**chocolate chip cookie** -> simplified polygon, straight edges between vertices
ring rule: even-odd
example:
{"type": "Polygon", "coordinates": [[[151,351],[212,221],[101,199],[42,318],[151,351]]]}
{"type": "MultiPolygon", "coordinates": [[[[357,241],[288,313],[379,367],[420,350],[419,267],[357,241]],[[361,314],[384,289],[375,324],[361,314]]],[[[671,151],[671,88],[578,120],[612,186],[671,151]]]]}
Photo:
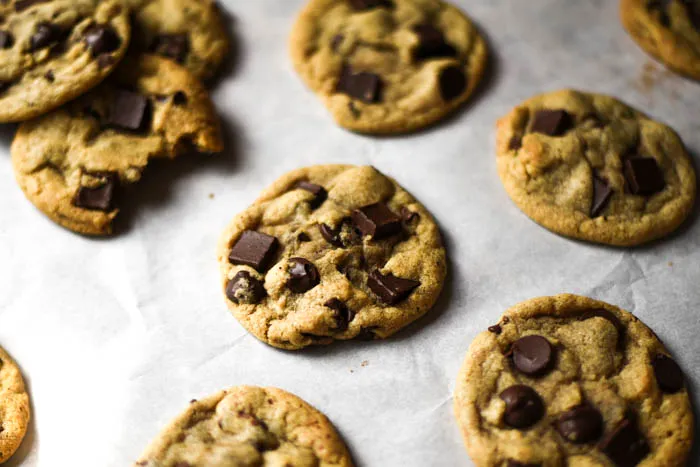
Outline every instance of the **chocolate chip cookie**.
{"type": "Polygon", "coordinates": [[[119,0],[9,0],[0,2],[0,123],[26,120],[43,114],[69,101],[91,89],[109,75],[124,55],[130,39],[129,13],[119,0]]]}
{"type": "Polygon", "coordinates": [[[521,466],[684,466],[689,453],[693,437],[693,415],[682,370],[653,332],[633,315],[606,303],[574,295],[559,295],[528,300],[507,310],[499,322],[477,337],[471,345],[458,378],[455,396],[455,411],[469,454],[478,466],[516,467],[521,466]]]}
{"type": "Polygon", "coordinates": [[[7,461],[19,447],[26,433],[30,417],[30,408],[29,399],[20,370],[12,359],[4,350],[0,347],[0,463],[7,461]]]}
{"type": "Polygon", "coordinates": [[[221,392],[201,400],[193,400],[187,410],[168,425],[147,449],[134,467],[192,467],[196,466],[219,467],[237,466],[340,467],[352,467],[352,461],[345,445],[328,419],[321,413],[301,399],[280,389],[239,386],[221,392]]]}
{"type": "Polygon", "coordinates": [[[375,134],[395,134],[413,131],[436,122],[460,107],[475,90],[483,74],[488,59],[485,42],[469,19],[456,8],[440,0],[311,0],[301,13],[292,32],[290,47],[293,65],[309,87],[320,96],[340,126],[354,131],[375,134]]]}
{"type": "Polygon", "coordinates": [[[223,149],[218,120],[206,90],[199,81],[184,68],[169,60],[155,56],[143,56],[127,63],[97,89],[62,108],[20,126],[11,148],[15,177],[28,199],[55,222],[75,232],[91,235],[104,235],[112,233],[112,222],[119,212],[121,188],[138,181],[149,160],[156,158],[171,158],[193,149],[203,152],[217,152],[223,149]]]}
{"type": "Polygon", "coordinates": [[[674,71],[700,81],[700,0],[621,0],[620,7],[622,23],[636,43],[648,53],[665,64],[674,71]]]}
{"type": "Polygon", "coordinates": [[[246,329],[262,341],[279,348],[296,349],[316,344],[328,344],[335,340],[386,338],[424,314],[433,306],[442,288],[446,272],[446,258],[438,228],[428,211],[392,179],[369,166],[327,165],[298,169],[283,176],[271,185],[253,205],[237,216],[222,235],[218,251],[224,290],[230,310],[246,329]]]}
{"type": "Polygon", "coordinates": [[[682,141],[672,129],[611,97],[569,90],[535,96],[516,107],[497,123],[497,164],[500,177],[511,199],[534,221],[559,234],[588,241],[623,246],[633,246],[665,236],[677,228],[691,211],[695,200],[696,184],[695,172],[682,141]]]}
{"type": "Polygon", "coordinates": [[[228,37],[219,8],[214,0],[124,0],[133,10],[134,28],[134,46],[138,50],[167,57],[183,65],[201,79],[209,79],[216,73],[227,56],[229,49],[228,37]]]}

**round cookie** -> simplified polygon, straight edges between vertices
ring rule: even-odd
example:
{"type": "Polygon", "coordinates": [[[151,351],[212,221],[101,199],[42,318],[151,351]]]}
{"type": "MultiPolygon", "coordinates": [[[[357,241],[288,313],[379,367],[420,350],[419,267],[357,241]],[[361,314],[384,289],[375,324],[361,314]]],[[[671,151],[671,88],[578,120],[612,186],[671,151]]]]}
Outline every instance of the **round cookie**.
{"type": "Polygon", "coordinates": [[[696,187],[695,172],[685,148],[678,135],[669,127],[653,120],[638,111],[611,97],[568,90],[533,96],[497,122],[497,163],[499,175],[510,197],[522,211],[539,224],[559,234],[593,242],[622,246],[633,246],[665,236],[677,228],[691,212],[695,198],[696,187]]]}
{"type": "Polygon", "coordinates": [[[536,465],[544,467],[568,465],[573,467],[654,466],[683,466],[693,440],[693,415],[682,372],[654,333],[633,315],[609,304],[580,296],[563,294],[527,300],[507,310],[498,323],[476,337],[470,347],[458,378],[455,393],[455,413],[469,453],[477,466],[514,467],[536,465]]]}
{"type": "Polygon", "coordinates": [[[11,147],[13,166],[17,181],[29,200],[55,222],[75,232],[91,235],[106,235],[112,233],[112,222],[118,213],[120,188],[138,181],[149,160],[156,158],[171,158],[195,149],[201,152],[219,152],[223,147],[217,116],[206,90],[199,81],[184,68],[169,60],[155,56],[142,56],[123,65],[110,79],[93,91],[64,107],[20,126],[11,147]]]}
{"type": "Polygon", "coordinates": [[[435,123],[460,107],[475,90],[484,72],[487,60],[487,48],[485,42],[469,19],[456,8],[440,0],[311,0],[301,13],[291,34],[290,48],[293,65],[309,87],[320,96],[339,125],[353,131],[374,134],[397,134],[413,131],[435,123]]]}
{"type": "Polygon", "coordinates": [[[0,3],[0,123],[20,121],[39,116],[77,97],[95,86],[108,76],[122,58],[129,44],[130,35],[129,12],[119,0],[9,0],[0,3]]]}
{"type": "Polygon", "coordinates": [[[183,65],[201,79],[206,80],[213,77],[225,59],[229,51],[229,39],[218,7],[215,0],[125,0],[133,11],[134,25],[133,33],[135,46],[139,50],[168,57],[183,65]]]}
{"type": "Polygon", "coordinates": [[[237,386],[198,401],[193,400],[187,410],[166,427],[135,464],[139,467],[194,466],[224,467],[228,466],[351,467],[353,463],[346,447],[329,420],[320,412],[301,399],[281,389],[237,386]]]}
{"type": "Polygon", "coordinates": [[[696,0],[621,0],[620,7],[621,20],[630,35],[641,48],[673,70],[689,77],[700,80],[700,1],[696,0]]]}
{"type": "Polygon", "coordinates": [[[26,433],[30,417],[30,408],[29,399],[20,370],[12,359],[4,350],[0,347],[0,463],[7,461],[19,447],[26,433]]]}
{"type": "Polygon", "coordinates": [[[237,216],[222,235],[218,250],[224,290],[229,308],[242,325],[257,338],[273,346],[285,349],[297,349],[311,345],[328,344],[335,340],[386,338],[423,315],[433,306],[441,291],[446,273],[446,257],[438,227],[428,211],[392,179],[370,166],[324,165],[299,169],[286,174],[271,185],[252,206],[237,216]]]}

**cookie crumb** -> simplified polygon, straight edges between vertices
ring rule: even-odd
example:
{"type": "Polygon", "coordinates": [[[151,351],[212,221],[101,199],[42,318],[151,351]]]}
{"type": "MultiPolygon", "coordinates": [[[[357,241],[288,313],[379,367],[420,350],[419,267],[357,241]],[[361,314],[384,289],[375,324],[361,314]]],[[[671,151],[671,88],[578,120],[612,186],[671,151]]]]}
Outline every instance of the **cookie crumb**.
{"type": "Polygon", "coordinates": [[[208,195],[209,199],[214,199],[215,197],[216,196],[212,193],[211,193],[208,195]]]}
{"type": "Polygon", "coordinates": [[[365,367],[369,365],[369,361],[367,360],[366,360],[362,362],[361,365],[363,367],[365,367]]]}

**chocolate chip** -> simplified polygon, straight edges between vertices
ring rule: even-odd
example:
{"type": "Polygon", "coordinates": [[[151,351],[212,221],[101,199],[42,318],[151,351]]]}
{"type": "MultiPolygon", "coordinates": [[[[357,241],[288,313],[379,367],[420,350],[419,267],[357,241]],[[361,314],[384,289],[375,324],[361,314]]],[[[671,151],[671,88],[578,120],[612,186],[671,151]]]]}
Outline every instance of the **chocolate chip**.
{"type": "Polygon", "coordinates": [[[187,95],[182,91],[178,91],[173,94],[172,100],[173,98],[173,104],[174,104],[178,106],[183,106],[187,104],[188,100],[187,95]]]}
{"type": "Polygon", "coordinates": [[[352,211],[352,220],[357,229],[361,232],[363,236],[370,236],[374,239],[379,239],[398,234],[402,229],[401,218],[392,211],[385,203],[380,202],[352,211]]]}
{"type": "Polygon", "coordinates": [[[389,0],[349,0],[351,5],[357,10],[365,10],[380,7],[393,8],[393,3],[389,0]]]}
{"type": "Polygon", "coordinates": [[[320,281],[320,279],[318,271],[314,264],[303,258],[290,258],[288,271],[290,276],[286,284],[287,288],[296,293],[303,293],[315,287],[320,281]]]}
{"type": "Polygon", "coordinates": [[[233,264],[249,266],[262,273],[266,271],[278,247],[278,242],[276,238],[256,231],[246,230],[242,234],[233,247],[229,255],[229,261],[233,264]]]}
{"type": "Polygon", "coordinates": [[[575,444],[579,444],[591,442],[596,440],[601,436],[603,429],[603,418],[600,412],[595,408],[589,404],[584,404],[573,408],[559,416],[556,422],[556,428],[562,437],[575,444]]]}
{"type": "Polygon", "coordinates": [[[226,287],[226,295],[228,299],[237,304],[258,304],[266,295],[266,291],[263,282],[254,277],[247,271],[239,271],[228,283],[226,287]]]}
{"type": "Polygon", "coordinates": [[[439,84],[441,96],[444,101],[450,101],[460,96],[465,90],[467,86],[467,79],[463,71],[460,67],[452,65],[441,70],[439,77],[439,84]]]}
{"type": "Polygon", "coordinates": [[[93,187],[81,186],[78,190],[73,200],[73,205],[80,208],[108,212],[114,210],[114,202],[116,189],[119,178],[117,173],[109,172],[107,173],[88,173],[85,174],[100,179],[100,183],[93,187]]]}
{"type": "Polygon", "coordinates": [[[417,61],[433,58],[448,57],[453,57],[457,55],[456,49],[446,42],[442,31],[430,24],[422,24],[414,27],[413,31],[418,35],[419,43],[413,52],[413,59],[417,61]]]}
{"type": "Polygon", "coordinates": [[[590,216],[592,218],[598,217],[607,206],[613,193],[612,189],[605,180],[594,174],[593,177],[593,199],[590,216]]]}
{"type": "Polygon", "coordinates": [[[559,109],[561,110],[541,110],[536,113],[530,128],[530,133],[539,133],[555,137],[562,136],[573,127],[573,118],[567,111],[559,109]]]}
{"type": "Polygon", "coordinates": [[[115,30],[111,27],[107,25],[93,25],[85,32],[84,40],[87,46],[91,51],[93,57],[112,52],[118,49],[121,44],[121,39],[115,30]]]}
{"type": "Polygon", "coordinates": [[[345,248],[351,245],[359,243],[361,240],[359,235],[355,228],[351,226],[351,220],[348,218],[344,218],[341,222],[335,229],[325,224],[319,224],[319,230],[323,238],[332,245],[339,248],[345,248]]]}
{"type": "Polygon", "coordinates": [[[55,76],[52,70],[48,70],[44,75],[45,78],[50,82],[54,82],[55,80],[55,76]]]}
{"type": "Polygon", "coordinates": [[[379,298],[383,302],[390,305],[394,305],[403,300],[416,288],[421,285],[421,282],[397,277],[390,273],[386,275],[381,274],[378,270],[374,270],[369,275],[367,281],[367,285],[371,291],[375,293],[379,298]]]}
{"type": "Polygon", "coordinates": [[[30,50],[33,51],[39,50],[59,41],[62,37],[62,31],[56,26],[47,22],[42,22],[37,24],[34,34],[30,37],[30,50]]]}
{"type": "Polygon", "coordinates": [[[519,429],[525,429],[530,427],[539,421],[544,416],[544,406],[541,397],[530,387],[523,385],[514,385],[501,392],[499,397],[505,402],[506,406],[503,418],[504,422],[511,427],[519,429]]]}
{"type": "Polygon", "coordinates": [[[297,236],[297,240],[301,243],[309,242],[311,239],[308,234],[304,232],[300,232],[297,236]]]}
{"type": "Polygon", "coordinates": [[[674,360],[667,356],[659,353],[652,361],[652,364],[657,382],[660,389],[666,393],[675,393],[683,389],[684,385],[684,378],[682,370],[674,360]]]}
{"type": "Polygon", "coordinates": [[[349,323],[354,319],[355,315],[354,311],[349,310],[345,303],[340,300],[336,298],[333,298],[324,303],[324,306],[328,307],[334,311],[334,315],[337,325],[337,330],[343,331],[347,329],[349,323]]]}
{"type": "Polygon", "coordinates": [[[540,376],[549,370],[554,360],[554,349],[547,339],[541,336],[535,335],[530,335],[519,339],[512,346],[513,363],[518,370],[523,373],[530,376],[540,376]]]}
{"type": "Polygon", "coordinates": [[[338,34],[333,37],[333,38],[331,42],[331,47],[334,52],[337,52],[340,46],[341,46],[344,39],[344,35],[338,34]]]}
{"type": "Polygon", "coordinates": [[[180,63],[183,63],[189,50],[189,40],[187,34],[163,34],[155,37],[150,48],[151,52],[170,58],[180,63]]]}
{"type": "Polygon", "coordinates": [[[617,466],[624,467],[633,467],[640,463],[650,452],[649,446],[645,438],[639,431],[632,421],[625,419],[618,424],[616,428],[603,439],[599,446],[600,450],[610,458],[617,466]]]}
{"type": "Polygon", "coordinates": [[[311,207],[314,209],[318,208],[327,198],[328,194],[326,190],[322,186],[305,181],[301,181],[295,186],[298,188],[309,192],[314,195],[314,199],[310,203],[311,207]]]}
{"type": "Polygon", "coordinates": [[[34,5],[44,3],[51,1],[52,0],[17,0],[15,3],[14,7],[16,12],[20,12],[29,8],[34,5]]]}
{"type": "Polygon", "coordinates": [[[10,33],[6,31],[0,31],[0,49],[7,49],[11,47],[14,43],[14,39],[11,33],[10,33]]]}
{"type": "Polygon", "coordinates": [[[403,223],[407,225],[420,218],[419,214],[408,209],[407,207],[403,206],[400,213],[403,223]]]}
{"type": "Polygon", "coordinates": [[[336,91],[368,103],[376,103],[381,101],[381,92],[383,87],[383,83],[381,79],[377,74],[366,72],[354,73],[349,65],[344,65],[341,72],[336,88],[336,91]]]}
{"type": "Polygon", "coordinates": [[[149,101],[145,96],[128,90],[118,90],[114,95],[109,115],[108,124],[124,129],[131,130],[140,130],[146,125],[149,101]]]}
{"type": "Polygon", "coordinates": [[[655,159],[651,158],[633,157],[625,160],[625,165],[624,172],[627,185],[631,193],[637,195],[650,195],[662,191],[665,187],[665,183],[663,174],[655,159]]]}
{"type": "Polygon", "coordinates": [[[321,234],[326,241],[334,246],[341,248],[344,246],[339,237],[340,231],[340,225],[337,229],[333,229],[327,225],[322,223],[323,224],[319,224],[319,229],[321,234]]]}
{"type": "Polygon", "coordinates": [[[522,138],[519,136],[516,135],[512,136],[509,142],[509,149],[512,150],[517,150],[521,148],[522,146],[522,138]]]}
{"type": "Polygon", "coordinates": [[[500,325],[497,324],[489,327],[488,326],[488,331],[497,335],[499,335],[502,333],[502,329],[500,325]]]}

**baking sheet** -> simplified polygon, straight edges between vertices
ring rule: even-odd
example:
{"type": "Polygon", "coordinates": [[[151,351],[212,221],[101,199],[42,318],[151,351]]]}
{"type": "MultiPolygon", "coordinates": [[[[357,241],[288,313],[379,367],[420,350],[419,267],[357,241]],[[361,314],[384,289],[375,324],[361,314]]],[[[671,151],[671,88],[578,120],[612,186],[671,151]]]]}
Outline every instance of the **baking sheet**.
{"type": "Polygon", "coordinates": [[[234,66],[213,93],[228,135],[228,151],[220,156],[185,158],[151,171],[137,190],[138,205],[125,214],[128,230],[112,240],[89,240],[55,226],[28,202],[14,182],[9,153],[13,128],[0,129],[0,343],[20,362],[31,392],[33,418],[30,433],[9,466],[125,466],[134,461],[151,438],[191,400],[237,384],[274,385],[297,394],[327,414],[343,436],[359,466],[470,466],[452,411],[452,395],[459,366],[473,337],[495,321],[508,306],[535,296],[570,291],[602,299],[636,313],[663,338],[695,385],[700,377],[700,341],[697,337],[700,299],[700,222],[693,221],[670,239],[633,250],[605,248],[567,240],[536,226],[510,202],[497,177],[494,153],[494,121],[517,103],[535,93],[568,86],[615,95],[675,127],[697,159],[700,149],[700,85],[667,72],[638,49],[619,25],[616,0],[455,0],[488,34],[493,60],[492,73],[468,109],[438,128],[408,137],[375,139],[352,134],[336,127],[322,105],[294,74],[287,53],[287,35],[303,0],[223,0],[239,50],[234,66]],[[220,290],[214,246],[224,226],[278,176],[299,166],[333,162],[373,165],[398,180],[433,212],[443,228],[451,262],[449,278],[440,302],[428,316],[388,341],[344,343],[300,352],[278,351],[250,337],[227,311],[220,290]]]}

